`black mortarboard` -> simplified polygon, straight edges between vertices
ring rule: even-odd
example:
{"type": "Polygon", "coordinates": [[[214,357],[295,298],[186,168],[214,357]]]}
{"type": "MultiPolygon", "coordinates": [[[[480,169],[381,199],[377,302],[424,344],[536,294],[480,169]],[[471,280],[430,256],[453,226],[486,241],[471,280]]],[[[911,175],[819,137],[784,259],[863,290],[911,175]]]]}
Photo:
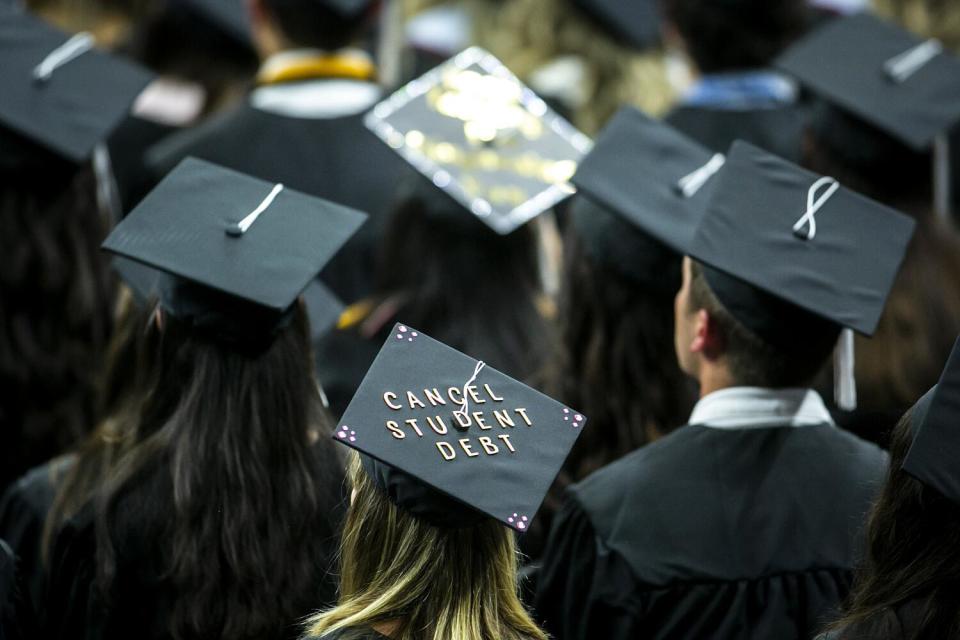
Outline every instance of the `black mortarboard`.
{"type": "Polygon", "coordinates": [[[594,148],[582,161],[573,179],[578,190],[616,213],[632,225],[681,254],[686,252],[700,220],[716,179],[713,175],[723,166],[723,155],[716,154],[664,123],[653,119],[630,106],[620,110],[597,138],[594,148]]]}
{"type": "Polygon", "coordinates": [[[661,23],[658,3],[652,0],[574,0],[574,3],[603,26],[635,48],[643,50],[655,46],[659,42],[661,34],[661,23]]]}
{"type": "Polygon", "coordinates": [[[335,439],[363,453],[364,465],[374,482],[401,508],[439,527],[464,527],[490,517],[522,532],[527,530],[546,493],[587,421],[585,417],[506,375],[409,327],[397,324],[369,370],[334,433],[335,439]],[[467,405],[461,404],[466,393],[467,405]]]}
{"type": "Polygon", "coordinates": [[[93,48],[92,36],[83,33],[70,36],[21,11],[0,7],[0,83],[3,87],[0,95],[0,167],[7,168],[41,164],[44,156],[39,147],[73,163],[80,163],[90,158],[95,146],[104,140],[128,113],[130,105],[152,78],[148,72],[133,64],[93,48]]]}
{"type": "Polygon", "coordinates": [[[960,505],[960,341],[958,339],[937,385],[916,404],[911,413],[913,442],[903,464],[903,469],[918,480],[935,489],[956,503],[960,505]]]}
{"type": "Polygon", "coordinates": [[[258,338],[268,339],[284,321],[292,304],[329,260],[365,220],[365,214],[193,158],[184,160],[117,226],[103,244],[105,249],[176,277],[156,281],[160,302],[170,314],[231,343],[258,342],[258,338]]]}
{"type": "Polygon", "coordinates": [[[795,44],[778,58],[776,65],[792,74],[817,94],[894,136],[916,150],[929,149],[935,137],[960,122],[960,60],[948,52],[936,41],[925,41],[895,25],[866,12],[830,21],[795,44]]]}
{"type": "MultiPolygon", "coordinates": [[[[112,261],[113,267],[130,289],[137,304],[142,307],[159,298],[162,291],[170,285],[166,282],[175,277],[123,256],[115,256],[112,261]]],[[[301,294],[310,320],[311,336],[313,340],[317,340],[327,333],[336,323],[344,309],[344,305],[335,294],[317,279],[312,279],[301,294]]]]}
{"type": "Polygon", "coordinates": [[[247,8],[242,0],[179,0],[192,7],[200,14],[223,31],[242,43],[249,43],[251,39],[251,30],[247,8]]]}
{"type": "Polygon", "coordinates": [[[470,48],[402,88],[367,114],[366,125],[415,167],[500,234],[505,235],[574,192],[568,182],[583,154],[590,149],[590,140],[552,110],[490,54],[479,48],[470,48]]]}
{"type": "Polygon", "coordinates": [[[873,334],[916,224],[908,217],[843,187],[830,177],[822,177],[739,140],[732,145],[688,254],[705,265],[705,277],[721,303],[744,325],[773,346],[794,351],[804,349],[816,340],[832,341],[841,326],[868,335],[873,334]]]}

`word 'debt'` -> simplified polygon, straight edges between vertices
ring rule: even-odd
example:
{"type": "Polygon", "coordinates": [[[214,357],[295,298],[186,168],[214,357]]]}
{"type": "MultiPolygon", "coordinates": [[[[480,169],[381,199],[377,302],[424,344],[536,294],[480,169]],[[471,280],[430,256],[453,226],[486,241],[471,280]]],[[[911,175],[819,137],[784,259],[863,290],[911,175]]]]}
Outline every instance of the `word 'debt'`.
{"type": "MultiPolygon", "coordinates": [[[[387,420],[385,425],[393,437],[401,441],[413,435],[419,439],[431,434],[445,436],[452,433],[451,428],[467,429],[475,426],[481,432],[510,430],[518,426],[530,428],[533,424],[524,407],[503,408],[504,398],[496,394],[488,383],[480,386],[467,385],[465,391],[469,405],[474,411],[462,412],[464,390],[457,387],[450,387],[443,391],[437,388],[425,389],[419,395],[411,390],[401,394],[390,391],[383,393],[383,402],[393,411],[422,410],[431,414],[402,420],[387,420]]],[[[447,461],[455,460],[459,455],[468,458],[484,455],[496,455],[502,452],[511,454],[516,453],[515,443],[511,441],[510,433],[486,433],[475,438],[465,437],[450,441],[439,440],[434,443],[440,456],[447,461]]]]}

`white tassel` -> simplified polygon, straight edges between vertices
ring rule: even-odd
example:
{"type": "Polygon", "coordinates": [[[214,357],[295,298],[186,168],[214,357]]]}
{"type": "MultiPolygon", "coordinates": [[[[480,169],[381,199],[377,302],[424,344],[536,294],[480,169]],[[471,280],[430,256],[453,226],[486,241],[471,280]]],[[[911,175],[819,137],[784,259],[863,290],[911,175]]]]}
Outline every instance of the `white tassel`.
{"type": "Polygon", "coordinates": [[[834,355],[834,390],[835,402],[840,409],[846,411],[854,411],[857,407],[857,397],[855,375],[855,361],[854,334],[852,330],[844,328],[841,333],[834,355]]]}

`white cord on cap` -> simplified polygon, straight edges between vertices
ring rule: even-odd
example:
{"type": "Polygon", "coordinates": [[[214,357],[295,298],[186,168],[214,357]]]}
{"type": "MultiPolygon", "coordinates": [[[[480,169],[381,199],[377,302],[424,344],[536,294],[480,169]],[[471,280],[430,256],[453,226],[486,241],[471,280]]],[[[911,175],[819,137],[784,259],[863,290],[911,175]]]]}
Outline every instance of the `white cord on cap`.
{"type": "Polygon", "coordinates": [[[701,167],[680,179],[677,184],[677,186],[685,198],[692,198],[706,183],[725,163],[725,158],[723,154],[717,153],[705,164],[701,167]]]}
{"type": "Polygon", "coordinates": [[[932,59],[943,51],[943,46],[937,39],[930,39],[884,62],[884,70],[889,77],[897,83],[901,83],[907,80],[932,59]]]}
{"type": "Polygon", "coordinates": [[[467,389],[476,379],[480,371],[484,368],[485,364],[483,361],[478,361],[472,376],[470,378],[463,386],[462,391],[462,402],[460,403],[462,408],[453,412],[456,415],[460,415],[467,419],[468,403],[468,393],[467,389]]]}
{"type": "Polygon", "coordinates": [[[840,187],[839,181],[831,177],[823,177],[818,180],[809,188],[807,198],[807,209],[803,216],[797,221],[793,227],[794,234],[800,237],[804,237],[802,230],[805,224],[809,225],[804,239],[811,240],[815,238],[817,228],[816,223],[815,215],[826,203],[840,187]],[[824,193],[817,198],[816,197],[817,190],[823,186],[830,185],[824,193]]]}
{"type": "Polygon", "coordinates": [[[855,375],[855,363],[854,334],[851,329],[843,328],[834,355],[834,398],[837,405],[842,411],[854,411],[857,407],[857,397],[855,375]]]}
{"type": "Polygon", "coordinates": [[[280,192],[284,189],[284,185],[277,183],[268,196],[261,202],[257,208],[236,224],[227,228],[227,234],[237,236],[245,233],[265,210],[269,207],[280,192]]]}
{"type": "Polygon", "coordinates": [[[92,35],[88,32],[80,32],[70,38],[60,46],[49,53],[42,62],[33,69],[33,75],[36,80],[45,82],[49,80],[55,70],[93,48],[95,41],[92,35]]]}

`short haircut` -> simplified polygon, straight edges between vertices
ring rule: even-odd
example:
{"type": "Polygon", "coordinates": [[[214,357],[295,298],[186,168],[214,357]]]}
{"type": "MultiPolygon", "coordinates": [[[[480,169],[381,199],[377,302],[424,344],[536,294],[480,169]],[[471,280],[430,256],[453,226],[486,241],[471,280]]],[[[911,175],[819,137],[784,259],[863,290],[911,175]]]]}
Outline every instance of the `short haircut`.
{"type": "Polygon", "coordinates": [[[375,3],[371,0],[366,8],[350,18],[346,18],[340,13],[327,7],[324,3],[318,0],[263,0],[264,5],[272,19],[289,42],[294,46],[316,48],[330,51],[342,48],[354,43],[364,32],[371,22],[372,8],[375,3]]]}
{"type": "Polygon", "coordinates": [[[808,27],[810,13],[805,0],[662,0],[665,16],[676,28],[685,42],[688,53],[701,72],[710,73],[768,67],[774,58],[808,27]]]}
{"type": "Polygon", "coordinates": [[[739,386],[754,386],[772,388],[802,387],[811,385],[826,363],[833,349],[833,342],[829,340],[809,340],[793,353],[771,345],[738,321],[717,298],[710,286],[699,263],[691,260],[691,278],[687,311],[706,310],[724,338],[726,363],[735,384],[739,386]]]}

